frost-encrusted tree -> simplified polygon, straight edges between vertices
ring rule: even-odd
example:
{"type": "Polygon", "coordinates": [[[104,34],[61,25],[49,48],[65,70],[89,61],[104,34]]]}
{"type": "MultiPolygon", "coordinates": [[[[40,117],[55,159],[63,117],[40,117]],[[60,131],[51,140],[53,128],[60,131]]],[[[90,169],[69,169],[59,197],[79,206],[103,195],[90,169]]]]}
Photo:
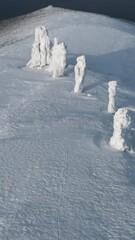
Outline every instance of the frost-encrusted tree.
{"type": "Polygon", "coordinates": [[[127,108],[121,108],[115,113],[114,118],[114,122],[113,126],[114,130],[113,135],[110,140],[110,144],[112,147],[117,149],[121,151],[124,151],[129,149],[129,146],[127,145],[128,137],[128,133],[131,123],[131,117],[129,116],[129,112],[127,108]]]}
{"type": "Polygon", "coordinates": [[[41,26],[42,27],[37,27],[35,30],[35,40],[32,47],[31,59],[28,63],[27,66],[32,68],[36,68],[43,67],[49,64],[50,62],[50,41],[47,30],[46,31],[45,27],[41,26]]]}
{"type": "Polygon", "coordinates": [[[75,93],[80,92],[82,92],[82,84],[84,81],[84,79],[86,71],[86,63],[85,56],[81,55],[83,56],[79,56],[77,59],[77,63],[74,68],[75,76],[75,82],[74,91],[75,93]]]}
{"type": "Polygon", "coordinates": [[[52,53],[51,62],[53,62],[53,57],[56,55],[57,47],[59,43],[59,42],[58,38],[54,38],[54,44],[52,48],[52,53]]]}
{"type": "Polygon", "coordinates": [[[45,27],[43,31],[41,31],[40,36],[40,49],[41,61],[41,65],[39,66],[43,67],[49,64],[50,62],[50,41],[47,30],[46,31],[45,27]]]}
{"type": "Polygon", "coordinates": [[[57,53],[57,46],[59,43],[58,39],[56,38],[54,38],[54,44],[51,51],[51,55],[50,62],[49,71],[52,71],[52,73],[55,66],[55,60],[56,62],[55,58],[57,53]]]}
{"type": "Polygon", "coordinates": [[[53,73],[53,78],[55,78],[59,77],[64,76],[64,72],[66,65],[67,52],[66,47],[64,43],[60,43],[57,38],[54,38],[54,45],[52,49],[52,53],[50,65],[50,69],[53,73]]]}
{"type": "Polygon", "coordinates": [[[111,113],[115,113],[116,109],[115,103],[116,89],[117,85],[117,81],[110,81],[108,84],[108,89],[109,97],[108,108],[108,112],[111,113]]]}

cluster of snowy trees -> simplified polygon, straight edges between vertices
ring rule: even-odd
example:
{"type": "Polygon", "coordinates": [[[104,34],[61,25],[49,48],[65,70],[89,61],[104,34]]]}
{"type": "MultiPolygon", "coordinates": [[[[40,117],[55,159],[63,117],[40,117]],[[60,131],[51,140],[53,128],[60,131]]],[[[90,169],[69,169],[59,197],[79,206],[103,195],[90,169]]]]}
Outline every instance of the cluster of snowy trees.
{"type": "MultiPolygon", "coordinates": [[[[35,38],[34,42],[32,46],[31,57],[30,61],[27,63],[27,67],[32,68],[42,68],[48,65],[49,66],[48,70],[52,73],[52,78],[57,78],[63,76],[65,71],[67,56],[67,49],[64,43],[63,42],[59,42],[57,38],[54,38],[54,43],[52,47],[51,46],[51,42],[49,37],[48,32],[45,27],[41,26],[35,29],[35,38]]],[[[74,68],[75,76],[75,83],[74,92],[77,93],[82,91],[82,85],[84,81],[85,74],[86,64],[85,56],[79,56],[77,59],[77,63],[74,68]]]]}
{"type": "MultiPolygon", "coordinates": [[[[57,38],[54,38],[53,47],[52,45],[46,28],[42,26],[35,28],[35,38],[34,42],[32,46],[31,58],[29,62],[27,63],[27,67],[32,68],[42,68],[48,65],[53,78],[57,78],[63,76],[65,71],[67,56],[67,48],[63,42],[59,42],[57,38]]],[[[131,123],[131,118],[129,114],[128,108],[121,108],[116,111],[116,102],[115,104],[117,81],[110,81],[108,84],[108,91],[109,95],[108,110],[109,113],[115,113],[114,118],[114,122],[113,126],[114,130],[113,135],[110,140],[110,145],[115,148],[121,151],[124,151],[130,148],[127,144],[126,140],[131,123]]],[[[86,70],[86,60],[84,55],[77,57],[77,62],[74,68],[75,77],[75,81],[74,92],[77,93],[82,92],[82,86],[85,78],[86,70]]]]}
{"type": "Polygon", "coordinates": [[[32,59],[28,62],[27,67],[34,68],[41,68],[49,64],[50,62],[50,41],[47,30],[46,31],[45,27],[41,26],[42,27],[37,27],[35,30],[35,40],[32,46],[31,58],[32,59]]]}
{"type": "Polygon", "coordinates": [[[64,71],[66,64],[66,59],[67,51],[65,46],[64,43],[60,43],[56,37],[54,40],[54,44],[52,48],[51,47],[51,42],[49,37],[48,32],[45,27],[41,26],[42,27],[37,27],[35,30],[35,39],[32,47],[31,58],[29,62],[27,63],[27,67],[34,68],[42,68],[48,65],[49,65],[50,69],[50,71],[52,71],[54,79],[55,78],[56,78],[64,75],[64,71]]]}

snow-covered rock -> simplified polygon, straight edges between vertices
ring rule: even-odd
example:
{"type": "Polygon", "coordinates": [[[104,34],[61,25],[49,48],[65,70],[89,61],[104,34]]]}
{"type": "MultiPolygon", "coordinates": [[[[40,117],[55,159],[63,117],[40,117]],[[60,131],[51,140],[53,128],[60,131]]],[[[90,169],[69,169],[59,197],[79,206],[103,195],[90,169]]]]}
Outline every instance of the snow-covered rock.
{"type": "Polygon", "coordinates": [[[130,146],[127,145],[128,132],[130,127],[131,121],[131,117],[129,116],[129,112],[127,108],[121,108],[115,113],[114,118],[114,122],[113,126],[114,130],[113,135],[110,140],[110,145],[115,148],[121,151],[124,151],[130,149],[130,146]]]}
{"type": "Polygon", "coordinates": [[[116,109],[115,98],[116,93],[117,81],[110,81],[108,84],[108,89],[109,97],[108,108],[108,112],[111,113],[115,113],[116,109]]]}
{"type": "Polygon", "coordinates": [[[86,64],[85,56],[79,56],[77,59],[77,63],[74,68],[75,76],[75,82],[74,91],[75,93],[82,92],[82,84],[84,81],[85,74],[86,64]]]}

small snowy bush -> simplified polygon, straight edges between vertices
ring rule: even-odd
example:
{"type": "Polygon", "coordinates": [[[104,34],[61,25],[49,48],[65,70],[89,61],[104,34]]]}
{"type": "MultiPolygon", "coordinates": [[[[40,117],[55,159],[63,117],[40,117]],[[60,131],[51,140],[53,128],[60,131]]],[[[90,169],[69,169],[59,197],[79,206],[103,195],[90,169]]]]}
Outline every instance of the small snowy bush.
{"type": "Polygon", "coordinates": [[[115,113],[116,109],[115,104],[115,97],[116,93],[117,81],[110,81],[108,84],[108,89],[109,97],[108,108],[108,112],[111,113],[115,113]]]}
{"type": "Polygon", "coordinates": [[[52,53],[50,65],[50,71],[54,72],[53,73],[53,78],[55,78],[59,77],[64,76],[64,72],[66,65],[67,51],[65,46],[64,43],[59,43],[58,39],[56,38],[54,38],[54,45],[52,49],[52,53]]]}
{"type": "Polygon", "coordinates": [[[127,108],[121,108],[115,113],[114,118],[114,122],[113,126],[114,130],[113,135],[110,140],[110,145],[115,148],[121,151],[124,151],[129,149],[129,146],[127,146],[127,142],[128,132],[130,127],[131,121],[131,117],[129,116],[129,112],[127,108]]]}
{"type": "Polygon", "coordinates": [[[31,59],[28,63],[27,66],[32,68],[36,68],[43,67],[49,64],[50,62],[50,41],[47,30],[46,31],[45,27],[41,26],[42,27],[37,27],[35,30],[35,40],[32,47],[31,59]]]}
{"type": "Polygon", "coordinates": [[[82,84],[84,81],[85,74],[86,64],[85,56],[79,56],[77,59],[77,63],[74,68],[75,76],[75,82],[74,91],[75,93],[82,92],[82,84]]]}

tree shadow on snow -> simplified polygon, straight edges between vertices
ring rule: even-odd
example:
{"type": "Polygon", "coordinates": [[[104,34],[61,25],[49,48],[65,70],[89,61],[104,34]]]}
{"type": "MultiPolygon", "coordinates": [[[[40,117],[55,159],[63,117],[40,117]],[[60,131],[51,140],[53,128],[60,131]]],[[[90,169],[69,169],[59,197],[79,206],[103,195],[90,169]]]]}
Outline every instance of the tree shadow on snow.
{"type": "MultiPolygon", "coordinates": [[[[107,82],[111,80],[117,80],[117,78],[122,79],[123,85],[124,83],[130,85],[135,88],[134,80],[135,70],[134,66],[135,58],[135,48],[130,48],[128,49],[121,50],[113,52],[112,52],[98,56],[84,54],[86,57],[87,70],[98,73],[106,75],[106,76],[103,81],[107,82]]],[[[70,65],[74,66],[76,63],[76,59],[79,55],[83,55],[83,53],[79,53],[81,54],[69,54],[67,61],[67,66],[70,65]]],[[[96,83],[98,84],[102,83],[101,78],[100,81],[96,83]]],[[[86,85],[86,90],[90,87],[91,89],[90,85],[88,88],[86,85]]]]}
{"type": "Polygon", "coordinates": [[[133,92],[132,96],[130,92],[122,92],[120,95],[119,91],[117,95],[119,96],[119,100],[118,105],[119,108],[124,106],[125,107],[130,107],[135,108],[135,95],[133,92]]]}
{"type": "Polygon", "coordinates": [[[96,71],[108,75],[112,76],[116,76],[123,79],[125,81],[132,84],[133,78],[134,80],[135,70],[134,66],[135,58],[135,48],[130,48],[128,49],[122,50],[114,52],[109,53],[104,55],[98,56],[86,56],[86,58],[87,64],[89,69],[92,69],[92,71],[96,71]]]}
{"type": "Polygon", "coordinates": [[[97,80],[97,81],[89,85],[85,86],[84,85],[83,92],[86,92],[96,87],[97,86],[102,84],[104,82],[101,80],[97,80]]]}

